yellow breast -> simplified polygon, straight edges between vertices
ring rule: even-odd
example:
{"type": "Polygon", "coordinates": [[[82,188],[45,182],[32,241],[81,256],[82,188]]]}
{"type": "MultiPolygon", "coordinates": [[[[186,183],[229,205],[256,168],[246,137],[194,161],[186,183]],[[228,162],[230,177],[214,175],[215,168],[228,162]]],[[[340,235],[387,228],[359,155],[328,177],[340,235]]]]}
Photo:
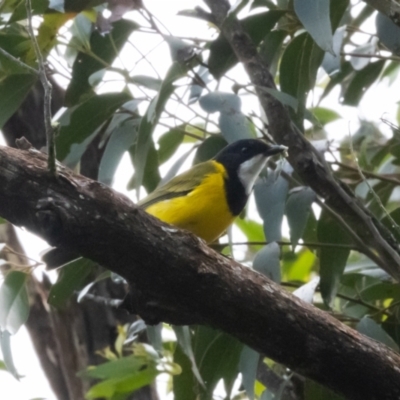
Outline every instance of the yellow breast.
{"type": "Polygon", "coordinates": [[[224,167],[220,164],[215,162],[216,172],[205,176],[201,184],[188,194],[183,196],[161,201],[148,207],[145,211],[165,222],[190,231],[210,243],[219,238],[235,218],[230,211],[226,199],[224,178],[227,176],[224,167]]]}

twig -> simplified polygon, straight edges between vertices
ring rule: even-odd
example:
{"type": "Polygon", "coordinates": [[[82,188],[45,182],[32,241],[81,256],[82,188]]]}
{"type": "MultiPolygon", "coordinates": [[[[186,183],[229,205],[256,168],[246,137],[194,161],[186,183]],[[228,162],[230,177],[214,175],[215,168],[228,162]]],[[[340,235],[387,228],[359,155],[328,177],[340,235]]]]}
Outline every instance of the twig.
{"type": "Polygon", "coordinates": [[[392,56],[385,56],[378,54],[369,54],[353,53],[341,52],[340,55],[345,56],[349,56],[363,58],[376,58],[385,60],[389,60],[400,61],[400,57],[392,56]]]}
{"type": "MultiPolygon", "coordinates": [[[[384,314],[388,316],[389,316],[393,315],[385,310],[387,309],[381,309],[369,303],[364,302],[361,298],[357,299],[337,292],[336,297],[337,297],[342,299],[348,301],[364,306],[378,313],[384,314]]],[[[301,287],[301,284],[297,284],[292,282],[281,282],[281,286],[288,287],[297,288],[301,287]]],[[[320,289],[319,284],[316,289],[316,291],[320,292],[320,289]]],[[[331,315],[335,316],[335,313],[331,315]]]]}
{"type": "MultiPolygon", "coordinates": [[[[359,251],[359,248],[353,245],[349,244],[321,243],[323,242],[301,242],[303,243],[298,243],[297,246],[304,247],[318,248],[322,247],[337,248],[343,248],[355,250],[359,251]]],[[[252,242],[233,242],[232,245],[235,246],[247,245],[251,246],[261,245],[265,245],[269,244],[269,242],[263,241],[254,241],[252,242]]],[[[287,241],[277,241],[276,243],[280,246],[292,246],[292,243],[287,241]]]]}
{"type": "Polygon", "coordinates": [[[22,68],[26,69],[32,73],[36,75],[39,75],[39,71],[31,67],[12,55],[0,47],[0,53],[6,57],[7,58],[16,63],[22,68]]]}
{"type": "Polygon", "coordinates": [[[55,130],[52,125],[51,102],[52,86],[47,77],[46,72],[45,60],[44,59],[34,33],[32,23],[31,0],[25,0],[25,4],[28,18],[28,29],[38,62],[38,74],[44,89],[44,119],[47,142],[48,164],[49,173],[55,176],[56,174],[56,164],[55,141],[55,130]]]}
{"type": "Polygon", "coordinates": [[[378,205],[389,220],[390,222],[392,227],[396,229],[399,234],[400,232],[400,227],[388,212],[382,202],[380,198],[377,194],[368,180],[365,176],[359,165],[356,154],[354,153],[353,144],[352,138],[350,134],[349,135],[350,153],[356,165],[358,172],[360,176],[367,185],[370,191],[378,205]]]}
{"type": "MultiPolygon", "coordinates": [[[[378,174],[368,171],[362,170],[362,174],[366,177],[374,179],[377,179],[395,184],[396,185],[400,185],[400,179],[389,177],[391,176],[378,174]]],[[[359,169],[346,164],[338,161],[336,161],[329,164],[336,165],[337,165],[341,167],[352,171],[359,172],[359,169]]]]}

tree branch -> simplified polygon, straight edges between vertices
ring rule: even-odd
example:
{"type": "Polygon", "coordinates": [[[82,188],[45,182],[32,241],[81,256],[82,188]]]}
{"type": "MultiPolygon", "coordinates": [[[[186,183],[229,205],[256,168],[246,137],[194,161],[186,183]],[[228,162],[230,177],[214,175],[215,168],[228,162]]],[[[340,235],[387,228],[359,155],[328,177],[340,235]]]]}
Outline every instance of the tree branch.
{"type": "Polygon", "coordinates": [[[121,275],[134,287],[132,306],[145,319],[154,323],[162,320],[174,324],[201,323],[228,332],[256,350],[300,373],[352,399],[381,398],[397,400],[400,395],[400,356],[384,346],[365,337],[321,311],[291,295],[262,275],[216,253],[194,235],[176,229],[162,223],[135,206],[124,196],[99,183],[75,174],[60,165],[58,177],[52,176],[46,169],[46,156],[33,149],[23,151],[0,146],[0,215],[16,225],[23,226],[47,240],[50,244],[64,247],[100,263],[121,275]]]}
{"type": "Polygon", "coordinates": [[[286,108],[273,96],[266,89],[276,88],[273,78],[266,66],[259,56],[256,48],[238,21],[233,15],[226,17],[231,4],[226,0],[205,0],[211,11],[216,23],[230,44],[236,55],[243,64],[256,91],[261,105],[268,119],[270,133],[278,143],[285,145],[289,148],[289,161],[302,180],[324,199],[326,204],[343,217],[346,222],[372,252],[377,255],[373,259],[382,268],[396,279],[400,281],[400,247],[388,229],[383,225],[357,200],[352,192],[341,182],[336,180],[323,157],[309,142],[291,121],[286,108]]]}

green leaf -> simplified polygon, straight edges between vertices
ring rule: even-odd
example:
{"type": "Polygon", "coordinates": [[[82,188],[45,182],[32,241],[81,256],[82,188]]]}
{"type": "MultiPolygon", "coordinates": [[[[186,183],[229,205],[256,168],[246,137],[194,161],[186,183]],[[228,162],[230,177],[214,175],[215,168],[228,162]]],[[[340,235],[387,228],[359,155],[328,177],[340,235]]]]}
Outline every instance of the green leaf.
{"type": "MultiPolygon", "coordinates": [[[[157,150],[155,148],[155,144],[150,136],[150,141],[144,168],[142,183],[148,193],[150,193],[157,187],[161,180],[161,177],[159,171],[159,163],[157,150]]],[[[133,164],[136,165],[138,156],[136,152],[137,150],[137,146],[132,146],[130,149],[131,159],[133,160],[133,164]]],[[[137,187],[137,172],[136,170],[128,185],[131,188],[137,187]]]]}
{"type": "Polygon", "coordinates": [[[399,351],[399,347],[395,341],[388,335],[384,329],[368,316],[364,316],[361,320],[356,327],[357,331],[369,337],[382,343],[391,348],[397,352],[399,351]]]}
{"type": "Polygon", "coordinates": [[[94,96],[85,102],[75,107],[69,109],[59,118],[60,128],[60,132],[56,139],[56,143],[57,157],[71,167],[75,166],[96,134],[96,130],[123,104],[132,98],[127,94],[123,92],[121,93],[108,93],[94,96]]]}
{"type": "Polygon", "coordinates": [[[179,129],[174,128],[164,134],[159,138],[158,143],[159,147],[158,152],[158,159],[160,165],[169,160],[176,151],[182,142],[185,136],[183,131],[183,127],[179,129]]]}
{"type": "Polygon", "coordinates": [[[13,359],[12,355],[10,339],[11,335],[12,334],[7,331],[1,331],[0,329],[0,345],[2,354],[4,359],[4,363],[8,372],[10,372],[18,381],[20,377],[21,377],[16,369],[13,359]]]}
{"type": "Polygon", "coordinates": [[[37,80],[37,76],[30,74],[17,74],[13,75],[10,75],[0,80],[0,129],[7,121],[18,109],[37,80]]]}
{"type": "Polygon", "coordinates": [[[95,367],[91,367],[79,373],[80,376],[86,378],[92,378],[105,380],[106,379],[122,378],[128,375],[132,375],[138,372],[143,368],[147,366],[149,360],[146,359],[146,358],[131,356],[121,358],[117,359],[106,362],[95,367]]]}
{"type": "Polygon", "coordinates": [[[198,369],[193,350],[191,338],[191,334],[190,330],[188,326],[180,326],[172,325],[173,329],[176,335],[178,344],[189,359],[191,364],[191,368],[193,373],[197,380],[204,389],[205,385],[198,369]]]}
{"type": "Polygon", "coordinates": [[[347,400],[341,396],[340,396],[333,392],[329,389],[307,378],[305,382],[304,393],[305,399],[310,400],[347,400]]]}
{"type": "Polygon", "coordinates": [[[378,11],[376,18],[376,22],[377,34],[381,42],[390,50],[396,55],[400,55],[400,27],[395,24],[389,17],[378,11]]]}
{"type": "Polygon", "coordinates": [[[154,78],[150,76],[140,75],[136,75],[138,76],[133,76],[129,78],[129,83],[134,83],[140,86],[143,86],[147,88],[152,90],[159,91],[163,82],[160,79],[154,78]]]}
{"type": "Polygon", "coordinates": [[[4,219],[0,217],[0,225],[5,223],[8,222],[4,219]]]}
{"type": "Polygon", "coordinates": [[[329,13],[330,5],[330,0],[316,0],[312,1],[306,0],[294,0],[294,10],[304,27],[321,49],[327,52],[333,53],[333,45],[331,21],[329,13]]]}
{"type": "Polygon", "coordinates": [[[337,120],[341,118],[340,114],[334,110],[322,107],[317,107],[310,109],[310,110],[320,125],[324,126],[329,123],[337,120]]]}
{"type": "MultiPolygon", "coordinates": [[[[265,237],[263,227],[263,225],[253,220],[237,218],[235,221],[235,223],[243,233],[246,237],[248,242],[265,242],[265,237]]],[[[260,249],[260,246],[256,246],[256,248],[260,249]]]]}
{"type": "Polygon", "coordinates": [[[123,122],[120,126],[116,127],[112,133],[105,149],[99,166],[98,181],[111,187],[114,175],[124,153],[135,143],[137,136],[137,130],[139,123],[139,119],[134,120],[130,120],[123,122]]]}
{"type": "Polygon", "coordinates": [[[238,365],[240,353],[243,346],[239,341],[224,333],[202,326],[196,326],[192,338],[192,345],[194,352],[196,362],[201,376],[206,386],[206,391],[199,385],[196,386],[195,382],[197,381],[192,371],[190,362],[186,355],[177,347],[174,354],[174,362],[179,362],[183,368],[182,374],[173,377],[174,396],[175,400],[193,400],[197,398],[202,398],[207,399],[212,397],[212,394],[218,382],[223,379],[229,393],[238,373],[238,365]]]}
{"type": "MultiPolygon", "coordinates": [[[[350,249],[338,247],[337,248],[327,247],[321,247],[319,251],[321,283],[320,281],[321,294],[326,305],[330,305],[336,295],[340,279],[343,273],[350,251],[350,249]]],[[[351,242],[347,234],[343,229],[329,213],[323,210],[318,221],[317,231],[318,239],[321,243],[340,244],[350,244],[351,242]]]]}
{"type": "Polygon", "coordinates": [[[86,279],[91,272],[92,274],[95,264],[93,261],[84,258],[80,258],[64,266],[61,271],[56,283],[52,287],[49,294],[48,301],[49,304],[59,309],[64,307],[66,303],[75,291],[79,291],[84,286],[86,279]]]}
{"type": "Polygon", "coordinates": [[[239,366],[239,370],[242,375],[242,383],[244,387],[249,400],[254,400],[254,389],[260,356],[260,354],[254,350],[247,346],[244,346],[241,353],[240,357],[239,366]]]}
{"type": "Polygon", "coordinates": [[[282,258],[281,262],[282,266],[282,279],[286,281],[297,281],[302,282],[307,281],[311,279],[311,275],[315,268],[316,261],[316,257],[314,253],[307,248],[303,247],[301,250],[295,253],[288,251],[284,252],[282,258]]]}
{"type": "Polygon", "coordinates": [[[228,142],[220,135],[211,136],[204,140],[200,145],[197,150],[193,161],[193,165],[212,159],[217,153],[227,146],[228,142]]]}
{"type": "Polygon", "coordinates": [[[152,383],[159,373],[154,365],[149,367],[146,367],[142,370],[126,375],[126,374],[120,378],[108,379],[93,386],[86,394],[86,398],[91,399],[105,398],[111,400],[117,398],[116,396],[131,393],[139,389],[152,383]]]}
{"type": "Polygon", "coordinates": [[[280,264],[280,247],[276,242],[272,242],[267,244],[264,248],[257,253],[254,259],[253,264],[253,269],[263,274],[275,282],[280,283],[281,279],[280,264]]]}
{"type": "MultiPolygon", "coordinates": [[[[45,14],[41,23],[38,29],[38,34],[36,38],[40,50],[45,60],[48,54],[55,45],[57,41],[59,29],[69,20],[73,17],[73,14],[68,14],[52,13],[50,14],[45,14]]],[[[32,45],[27,54],[25,62],[29,64],[33,64],[36,65],[37,61],[36,53],[32,45]]]]}
{"type": "Polygon", "coordinates": [[[362,97],[368,88],[376,81],[380,74],[385,64],[385,60],[378,60],[380,61],[373,62],[368,65],[363,69],[354,73],[352,78],[343,95],[343,104],[355,106],[358,105],[362,97]]]}
{"type": "Polygon", "coordinates": [[[395,283],[387,282],[381,282],[376,284],[373,284],[367,287],[359,293],[359,297],[365,302],[367,302],[385,299],[393,299],[400,300],[400,285],[395,283]]]}
{"type": "Polygon", "coordinates": [[[296,246],[304,231],[310,214],[310,209],[312,204],[316,198],[314,191],[310,188],[306,187],[298,187],[297,190],[292,190],[289,195],[286,205],[285,211],[290,229],[290,235],[293,248],[296,246]]]}
{"type": "Polygon", "coordinates": [[[170,67],[162,84],[160,91],[157,96],[153,98],[149,105],[145,114],[142,119],[139,127],[138,138],[136,145],[134,162],[135,166],[135,184],[138,189],[142,185],[149,152],[152,147],[154,147],[154,143],[152,139],[152,135],[167,101],[175,89],[174,82],[186,74],[186,68],[175,62],[170,67]]]}
{"type": "MultiPolygon", "coordinates": [[[[9,23],[16,22],[22,20],[27,19],[26,4],[24,0],[19,0],[13,7],[12,14],[8,22],[9,23]]],[[[31,11],[32,15],[37,15],[44,14],[47,9],[49,1],[47,0],[31,0],[31,11]]]]}
{"type": "Polygon", "coordinates": [[[323,68],[330,77],[340,71],[341,63],[342,58],[340,54],[344,37],[346,31],[346,27],[344,26],[337,29],[333,37],[333,54],[326,52],[323,59],[322,64],[323,68]]]}
{"type": "Polygon", "coordinates": [[[90,378],[101,379],[103,382],[98,383],[91,388],[85,396],[89,399],[104,398],[112,400],[125,398],[124,394],[128,394],[142,387],[152,383],[157,375],[165,370],[172,374],[178,373],[178,368],[172,365],[167,367],[162,363],[158,353],[149,345],[143,344],[139,344],[134,347],[134,354],[130,356],[119,358],[94,367],[90,367],[78,374],[85,378],[90,378]]]}
{"type": "MultiPolygon", "coordinates": [[[[210,54],[208,62],[209,69],[211,73],[216,79],[220,79],[228,70],[238,63],[238,61],[231,47],[225,38],[222,34],[210,44],[210,54]]],[[[286,12],[282,10],[274,10],[253,15],[241,20],[244,29],[250,36],[254,44],[258,45],[260,42],[286,12]]]]}
{"type": "Polygon", "coordinates": [[[26,288],[26,283],[28,275],[19,271],[11,271],[6,274],[3,284],[0,288],[0,330],[9,332],[10,334],[14,335],[26,321],[29,314],[29,303],[26,288]]]}
{"type": "Polygon", "coordinates": [[[302,129],[307,96],[309,92],[314,86],[318,69],[322,62],[324,53],[314,42],[308,33],[304,33],[295,37],[287,46],[281,60],[280,69],[280,83],[281,91],[294,97],[298,100],[299,104],[297,113],[291,113],[298,126],[302,129]]]}
{"type": "Polygon", "coordinates": [[[72,69],[72,78],[66,91],[65,104],[68,106],[76,105],[83,96],[88,97],[94,95],[93,90],[89,82],[89,77],[98,71],[104,69],[106,65],[111,65],[132,32],[140,27],[133,21],[122,19],[112,24],[113,28],[110,32],[104,35],[97,30],[93,31],[90,37],[90,48],[94,56],[88,54],[84,52],[80,52],[75,59],[72,69]]]}
{"type": "Polygon", "coordinates": [[[275,171],[268,171],[268,177],[261,179],[255,184],[254,191],[257,209],[264,222],[264,230],[265,236],[268,242],[281,241],[281,228],[285,207],[286,199],[288,191],[288,181],[275,171]]]}
{"type": "Polygon", "coordinates": [[[263,89],[271,95],[281,102],[281,103],[290,107],[295,111],[297,112],[299,103],[297,99],[294,97],[288,94],[275,89],[267,88],[263,89]]]}
{"type": "Polygon", "coordinates": [[[204,95],[199,99],[199,103],[203,110],[210,113],[219,111],[219,127],[224,138],[230,143],[234,142],[241,139],[252,138],[253,136],[253,130],[250,122],[241,111],[241,101],[240,97],[232,93],[218,92],[214,92],[204,95]]]}
{"type": "Polygon", "coordinates": [[[282,46],[284,41],[288,34],[288,32],[283,30],[275,30],[268,33],[264,38],[260,46],[259,50],[259,54],[262,59],[268,66],[271,74],[275,76],[280,58],[282,46]]]}
{"type": "Polygon", "coordinates": [[[78,14],[74,19],[73,24],[71,28],[71,32],[73,36],[74,45],[79,48],[88,51],[90,50],[90,38],[92,31],[92,23],[88,17],[83,14],[78,14]]]}

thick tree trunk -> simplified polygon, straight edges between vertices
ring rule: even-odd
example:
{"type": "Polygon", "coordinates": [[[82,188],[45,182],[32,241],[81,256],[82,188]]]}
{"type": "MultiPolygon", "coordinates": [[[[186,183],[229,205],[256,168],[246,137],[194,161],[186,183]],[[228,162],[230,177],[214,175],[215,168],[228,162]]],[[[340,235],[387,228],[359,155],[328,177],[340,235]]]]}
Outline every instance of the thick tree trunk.
{"type": "Polygon", "coordinates": [[[398,400],[400,396],[400,356],[384,346],[365,337],[321,311],[289,294],[265,277],[215,252],[199,239],[191,234],[167,226],[133,205],[127,198],[96,182],[75,174],[60,166],[58,178],[50,177],[46,170],[46,156],[34,150],[23,151],[0,146],[0,215],[16,225],[23,226],[43,237],[51,244],[70,249],[105,265],[125,278],[133,285],[131,307],[148,321],[155,323],[161,321],[177,324],[206,324],[231,334],[258,351],[298,372],[327,386],[351,399],[373,399],[398,400]]]}

